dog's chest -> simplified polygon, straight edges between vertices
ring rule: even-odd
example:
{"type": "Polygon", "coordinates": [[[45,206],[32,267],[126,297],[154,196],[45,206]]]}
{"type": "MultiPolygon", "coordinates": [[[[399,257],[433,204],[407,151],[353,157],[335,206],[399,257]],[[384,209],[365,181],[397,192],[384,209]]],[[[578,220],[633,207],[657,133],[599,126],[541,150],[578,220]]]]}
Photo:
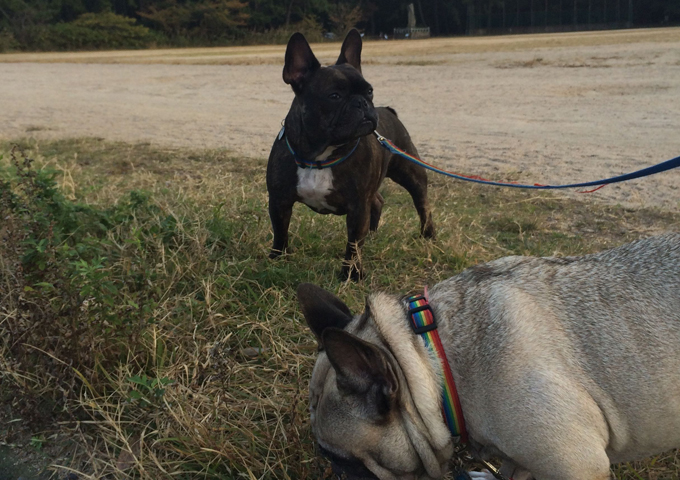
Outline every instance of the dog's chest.
{"type": "MultiPolygon", "coordinates": [[[[318,169],[312,168],[303,168],[297,167],[297,194],[306,205],[321,213],[335,212],[336,208],[330,205],[326,199],[333,189],[333,176],[331,168],[318,169]]],[[[326,160],[332,153],[335,147],[331,146],[326,149],[322,154],[316,157],[316,160],[321,161],[326,160]]]]}
{"type": "Polygon", "coordinates": [[[331,168],[319,169],[301,168],[297,167],[297,193],[303,203],[320,212],[328,211],[335,212],[336,208],[327,203],[326,199],[333,189],[333,176],[331,168]]]}

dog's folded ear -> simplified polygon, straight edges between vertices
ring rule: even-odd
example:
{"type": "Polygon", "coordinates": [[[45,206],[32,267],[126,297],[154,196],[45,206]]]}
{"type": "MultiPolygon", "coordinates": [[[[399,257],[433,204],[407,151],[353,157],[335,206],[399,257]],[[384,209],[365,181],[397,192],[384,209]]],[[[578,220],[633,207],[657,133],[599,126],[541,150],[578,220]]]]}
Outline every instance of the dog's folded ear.
{"type": "Polygon", "coordinates": [[[298,286],[297,293],[298,298],[303,314],[308,325],[317,338],[320,344],[322,341],[322,335],[324,330],[329,327],[334,327],[342,330],[353,318],[350,310],[339,298],[334,295],[315,285],[308,283],[303,283],[298,286]]]}
{"type": "Polygon", "coordinates": [[[336,372],[338,389],[342,394],[359,396],[364,402],[365,412],[376,417],[382,417],[390,411],[396,398],[398,387],[398,380],[386,354],[377,347],[347,332],[334,328],[327,328],[323,334],[323,343],[330,362],[336,372]]]}
{"type": "Polygon", "coordinates": [[[290,84],[296,93],[300,93],[304,85],[305,81],[312,73],[320,68],[320,64],[314,55],[305,37],[300,33],[296,31],[289,39],[285,55],[285,62],[283,72],[283,79],[286,84],[290,84]]]}
{"type": "Polygon", "coordinates": [[[362,41],[360,33],[356,29],[352,29],[347,35],[342,45],[340,54],[336,63],[338,65],[347,63],[351,65],[361,73],[361,61],[362,41]]]}

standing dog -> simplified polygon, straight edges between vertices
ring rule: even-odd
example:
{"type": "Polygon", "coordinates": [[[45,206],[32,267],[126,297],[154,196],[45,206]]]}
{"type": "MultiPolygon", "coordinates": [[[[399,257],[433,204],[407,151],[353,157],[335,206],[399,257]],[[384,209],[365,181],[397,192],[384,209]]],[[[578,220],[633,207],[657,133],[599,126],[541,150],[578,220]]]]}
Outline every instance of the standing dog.
{"type": "Polygon", "coordinates": [[[302,202],[318,213],[346,215],[348,236],[342,274],[357,279],[361,274],[358,253],[368,232],[378,228],[383,202],[378,189],[386,176],[404,187],[410,194],[420,217],[421,234],[426,237],[434,237],[434,227],[427,198],[427,177],[424,169],[390,153],[379,144],[373,133],[376,129],[408,153],[417,155],[417,151],[395,111],[389,108],[373,108],[373,88],[363,77],[361,71],[361,35],[353,29],[344,40],[338,60],[334,66],[321,67],[303,35],[297,32],[288,42],[283,73],[284,82],[291,85],[295,95],[284,125],[271,150],[267,170],[267,185],[269,196],[269,211],[274,237],[270,258],[278,257],[288,247],[288,231],[294,202],[302,202]]]}
{"type": "MultiPolygon", "coordinates": [[[[680,234],[666,234],[593,255],[561,258],[507,257],[469,269],[431,288],[429,297],[460,400],[472,451],[483,457],[503,457],[502,474],[515,480],[534,478],[542,480],[604,480],[610,477],[610,463],[630,461],[680,447],[680,234]]],[[[441,414],[441,370],[437,359],[410,327],[404,300],[381,293],[369,296],[364,314],[354,316],[336,296],[307,283],[297,289],[304,317],[320,343],[320,352],[312,376],[310,388],[311,425],[321,451],[352,478],[389,480],[441,479],[453,452],[452,438],[441,414]]]]}

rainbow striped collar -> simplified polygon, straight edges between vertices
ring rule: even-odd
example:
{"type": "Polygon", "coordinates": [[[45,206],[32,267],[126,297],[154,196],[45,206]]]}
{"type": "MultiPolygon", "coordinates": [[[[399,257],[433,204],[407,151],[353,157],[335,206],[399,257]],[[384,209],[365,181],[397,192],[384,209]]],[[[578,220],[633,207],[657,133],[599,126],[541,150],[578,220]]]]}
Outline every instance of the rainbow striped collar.
{"type": "Polygon", "coordinates": [[[440,360],[443,374],[442,403],[442,411],[446,424],[454,437],[459,437],[463,443],[467,443],[467,433],[462,409],[449,363],[437,329],[437,323],[427,298],[427,289],[425,289],[424,294],[408,297],[408,313],[414,333],[421,335],[426,347],[433,351],[440,360]]]}
{"type": "Polygon", "coordinates": [[[325,160],[306,160],[298,156],[291,146],[286,135],[285,139],[288,149],[293,156],[298,167],[303,168],[310,168],[323,169],[332,167],[340,164],[352,155],[358,147],[361,138],[357,139],[357,142],[349,153],[343,156],[336,158],[329,158],[325,160]]]}

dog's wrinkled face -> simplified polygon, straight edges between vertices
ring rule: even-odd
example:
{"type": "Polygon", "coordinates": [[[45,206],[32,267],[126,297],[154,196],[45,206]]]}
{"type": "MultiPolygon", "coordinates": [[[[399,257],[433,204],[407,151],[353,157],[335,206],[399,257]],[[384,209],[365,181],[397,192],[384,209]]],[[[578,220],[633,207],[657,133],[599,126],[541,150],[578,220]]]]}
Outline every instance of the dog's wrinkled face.
{"type": "MultiPolygon", "coordinates": [[[[329,459],[336,474],[345,474],[347,478],[355,480],[378,479],[416,478],[412,474],[422,470],[417,454],[411,447],[408,437],[401,424],[398,411],[390,403],[395,400],[394,395],[384,394],[385,386],[379,383],[371,387],[350,385],[333,369],[327,353],[321,353],[314,370],[310,387],[310,409],[312,430],[318,444],[319,453],[329,459]]],[[[324,335],[327,340],[340,334],[324,335]]],[[[342,356],[345,352],[342,346],[337,355],[342,356]]]]}
{"type": "MultiPolygon", "coordinates": [[[[298,289],[298,298],[307,322],[319,341],[320,351],[310,382],[310,408],[312,429],[319,447],[319,453],[331,460],[334,472],[338,475],[345,474],[348,479],[412,480],[434,478],[428,475],[408,429],[408,420],[403,416],[405,381],[398,365],[388,350],[382,347],[378,333],[371,325],[371,302],[361,316],[354,317],[340,299],[314,285],[302,284],[298,289]]],[[[439,469],[439,460],[435,460],[435,469],[439,469]]]]}
{"type": "Polygon", "coordinates": [[[283,76],[284,81],[291,85],[296,95],[296,100],[302,104],[302,120],[306,133],[311,136],[325,139],[329,145],[340,145],[369,134],[377,128],[378,115],[373,105],[373,91],[371,86],[362,76],[360,63],[362,44],[360,34],[353,29],[347,36],[341,48],[341,53],[335,65],[322,68],[302,34],[297,33],[292,36],[287,46],[283,76]]]}

